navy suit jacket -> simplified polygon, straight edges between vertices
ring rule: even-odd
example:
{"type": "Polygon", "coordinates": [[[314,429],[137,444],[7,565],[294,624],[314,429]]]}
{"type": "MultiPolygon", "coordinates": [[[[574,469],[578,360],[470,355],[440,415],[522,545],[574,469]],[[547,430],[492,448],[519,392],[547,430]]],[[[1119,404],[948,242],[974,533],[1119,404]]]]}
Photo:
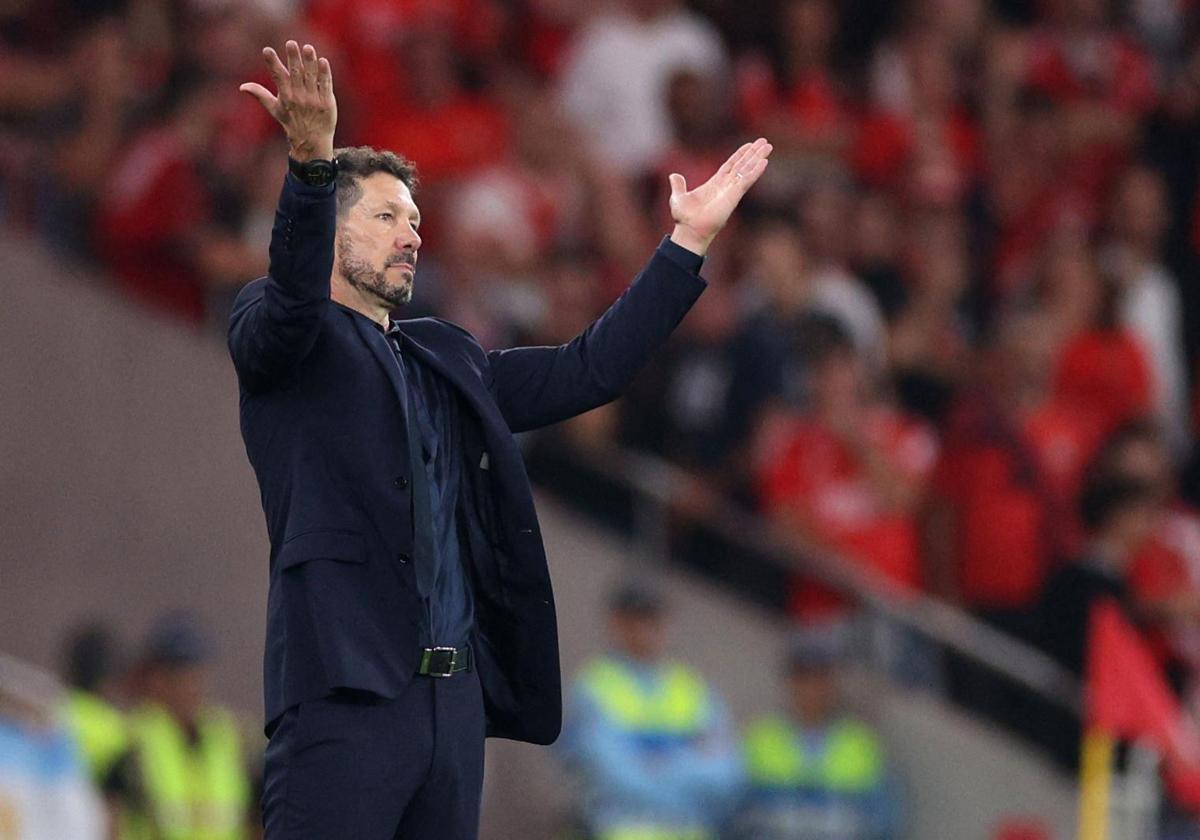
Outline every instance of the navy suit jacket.
{"type": "MultiPolygon", "coordinates": [[[[379,329],[329,298],[336,216],[333,187],[312,188],[286,177],[272,232],[269,274],[242,289],[231,314],[228,343],[239,381],[241,432],[259,484],[271,546],[264,679],[267,724],[292,705],[346,687],[397,697],[418,668],[422,606],[412,561],[413,529],[402,386],[394,354],[379,329]]],[[[561,346],[485,351],[467,331],[434,317],[400,322],[406,349],[459,389],[467,417],[460,515],[476,617],[472,643],[484,693],[489,735],[540,743],[552,743],[561,728],[561,685],[554,598],[529,482],[513,433],[560,421],[614,399],[690,308],[705,282],[664,253],[664,242],[630,288],[581,335],[561,346]]]]}

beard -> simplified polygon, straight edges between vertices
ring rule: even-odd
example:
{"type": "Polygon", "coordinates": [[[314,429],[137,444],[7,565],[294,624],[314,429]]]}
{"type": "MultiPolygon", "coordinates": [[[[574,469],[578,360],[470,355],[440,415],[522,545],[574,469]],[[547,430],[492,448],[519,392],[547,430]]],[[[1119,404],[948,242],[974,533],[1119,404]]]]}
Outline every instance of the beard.
{"type": "Polygon", "coordinates": [[[338,268],[348,284],[354,288],[377,297],[394,309],[407,304],[411,301],[413,292],[413,282],[411,278],[406,278],[399,282],[392,282],[388,276],[388,268],[395,265],[414,265],[411,261],[404,257],[394,257],[385,262],[383,270],[377,270],[366,260],[358,256],[354,251],[348,237],[344,236],[338,241],[340,257],[338,268]]]}

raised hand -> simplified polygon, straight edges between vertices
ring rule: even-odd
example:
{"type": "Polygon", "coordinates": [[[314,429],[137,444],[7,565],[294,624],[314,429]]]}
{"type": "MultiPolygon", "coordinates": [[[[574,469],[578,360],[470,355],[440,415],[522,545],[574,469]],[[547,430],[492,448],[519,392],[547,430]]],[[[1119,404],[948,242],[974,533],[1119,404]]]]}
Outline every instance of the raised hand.
{"type": "Polygon", "coordinates": [[[704,254],[712,241],[725,224],[741,199],[766,169],[769,155],[774,147],[763,138],[741,146],[705,184],[689,191],[684,176],[672,173],[669,178],[671,190],[670,207],[676,225],[671,237],[674,242],[698,254],[704,254]]]}
{"type": "Polygon", "coordinates": [[[331,159],[333,155],[333,140],[337,117],[337,106],[333,91],[331,67],[327,59],[318,56],[314,46],[307,44],[302,49],[296,41],[290,40],[285,44],[286,66],[272,47],[264,48],[263,55],[278,92],[276,96],[258,83],[244,83],[238,89],[255,97],[285,130],[289,145],[289,156],[301,162],[316,159],[331,159]]]}

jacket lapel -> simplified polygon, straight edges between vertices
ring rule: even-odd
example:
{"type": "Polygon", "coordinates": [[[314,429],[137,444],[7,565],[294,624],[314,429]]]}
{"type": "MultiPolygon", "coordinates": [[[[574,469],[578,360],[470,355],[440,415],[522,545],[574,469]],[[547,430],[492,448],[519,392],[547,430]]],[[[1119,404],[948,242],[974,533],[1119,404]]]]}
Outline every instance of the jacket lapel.
{"type": "Polygon", "coordinates": [[[361,338],[385,372],[402,407],[407,411],[407,397],[401,372],[393,350],[377,327],[365,317],[358,317],[350,311],[345,311],[346,316],[350,319],[361,338]]]}

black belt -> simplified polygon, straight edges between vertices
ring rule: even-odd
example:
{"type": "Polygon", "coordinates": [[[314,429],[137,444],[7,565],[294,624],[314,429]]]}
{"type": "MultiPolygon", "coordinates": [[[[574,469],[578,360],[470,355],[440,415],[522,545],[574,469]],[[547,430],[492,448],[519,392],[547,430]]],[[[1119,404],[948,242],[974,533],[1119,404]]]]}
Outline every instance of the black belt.
{"type": "Polygon", "coordinates": [[[457,648],[451,647],[434,647],[423,649],[417,674],[438,677],[448,677],[455,673],[472,670],[473,661],[470,647],[457,648]]]}

